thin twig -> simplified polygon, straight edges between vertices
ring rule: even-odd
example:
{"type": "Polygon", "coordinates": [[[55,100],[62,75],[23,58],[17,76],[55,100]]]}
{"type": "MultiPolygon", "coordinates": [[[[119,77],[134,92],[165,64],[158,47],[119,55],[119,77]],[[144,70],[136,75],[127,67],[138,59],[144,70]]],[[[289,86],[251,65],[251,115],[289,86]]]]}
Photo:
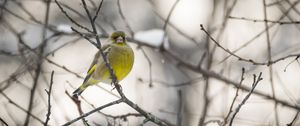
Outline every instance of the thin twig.
{"type": "MultiPolygon", "coordinates": [[[[196,77],[198,78],[194,78],[184,82],[178,83],[171,83],[157,80],[153,80],[153,83],[157,83],[163,85],[161,86],[169,87],[178,88],[186,86],[190,86],[196,84],[198,84],[196,83],[202,80],[204,80],[204,78],[202,77],[196,77]]],[[[142,80],[144,79],[139,78],[138,80],[142,82],[144,81],[142,80]]],[[[149,81],[145,81],[143,82],[148,82],[149,81]]]]}
{"type": "Polygon", "coordinates": [[[45,90],[48,96],[48,113],[46,115],[46,122],[45,120],[44,126],[47,126],[48,124],[49,119],[50,121],[51,109],[51,94],[53,82],[54,71],[52,71],[51,74],[50,84],[48,92],[45,88],[45,90]]]}
{"type": "Polygon", "coordinates": [[[73,18],[68,15],[68,14],[58,2],[59,1],[55,0],[56,5],[57,5],[63,14],[73,23],[80,28],[81,28],[91,33],[93,32],[86,27],[76,22],[73,18]]]}
{"type": "Polygon", "coordinates": [[[292,123],[291,121],[288,125],[287,123],[287,126],[293,126],[293,125],[296,121],[300,112],[299,110],[294,117],[292,121],[292,123]]]}
{"type": "MultiPolygon", "coordinates": [[[[85,16],[79,12],[77,12],[79,11],[69,6],[67,5],[69,4],[60,3],[60,5],[64,7],[66,9],[71,10],[69,11],[73,12],[79,16],[80,18],[85,19],[86,19],[86,16],[85,16]]],[[[101,32],[106,33],[105,29],[103,27],[102,28],[98,22],[95,22],[98,27],[100,28],[101,32]]],[[[98,15],[97,12],[96,15],[94,16],[96,16],[95,21],[98,16],[97,15],[98,15]]],[[[101,2],[100,5],[101,6],[102,6],[101,2]]],[[[89,33],[91,33],[90,31],[89,33]]]]}
{"type": "Polygon", "coordinates": [[[60,65],[57,63],[53,61],[48,58],[45,58],[46,61],[51,64],[55,65],[55,66],[60,68],[70,73],[71,73],[77,77],[82,79],[84,78],[77,73],[72,71],[68,68],[65,66],[60,65]]]}
{"type": "Polygon", "coordinates": [[[229,125],[232,126],[233,121],[235,117],[241,108],[246,102],[250,97],[253,92],[255,88],[258,84],[263,78],[261,78],[262,73],[261,71],[258,77],[256,77],[255,73],[253,76],[253,80],[254,78],[253,82],[251,91],[250,91],[238,106],[233,114],[233,115],[230,121],[229,125]]]}
{"type": "Polygon", "coordinates": [[[98,7],[95,15],[92,20],[94,23],[97,18],[101,8],[104,0],[101,0],[101,1],[98,7]]]}
{"type": "MultiPolygon", "coordinates": [[[[204,75],[205,80],[205,84],[203,90],[204,95],[203,93],[204,100],[203,103],[204,104],[202,110],[201,115],[199,119],[198,126],[203,126],[207,115],[208,109],[210,102],[208,94],[209,93],[210,77],[204,75]]],[[[206,50],[205,51],[207,54],[206,66],[205,66],[207,70],[210,70],[213,62],[213,55],[214,51],[212,50],[210,50],[210,46],[209,39],[210,38],[206,37],[206,41],[205,46],[206,50]]],[[[200,62],[198,63],[198,67],[201,68],[201,63],[204,59],[202,60],[200,57],[200,62]]],[[[202,59],[204,57],[203,55],[202,59]]]]}
{"type": "MultiPolygon", "coordinates": [[[[298,4],[296,2],[298,1],[295,1],[292,5],[292,3],[288,1],[290,0],[286,0],[289,5],[291,9],[292,10],[298,14],[299,16],[299,12],[297,8],[296,10],[295,7],[293,4],[298,4]]],[[[279,8],[279,10],[283,13],[286,11],[285,6],[283,4],[285,3],[279,3],[278,6],[275,7],[279,8]]],[[[290,14],[288,14],[286,15],[287,19],[289,19],[292,23],[294,21],[293,16],[292,18],[290,14]]],[[[298,30],[299,32],[300,30],[300,26],[298,25],[294,25],[298,30]]]]}
{"type": "MultiPolygon", "coordinates": [[[[171,22],[168,22],[167,26],[168,25],[181,35],[189,40],[194,43],[197,47],[201,47],[197,41],[197,40],[181,30],[175,25],[171,22]]],[[[155,13],[158,18],[165,22],[167,20],[158,12],[156,11],[158,10],[153,9],[155,5],[152,3],[150,3],[152,7],[152,11],[155,13]]],[[[146,1],[150,2],[149,0],[146,1]]]]}
{"type": "Polygon", "coordinates": [[[152,63],[149,57],[146,53],[144,49],[142,47],[140,48],[142,52],[148,63],[149,67],[149,78],[150,82],[149,80],[149,86],[150,88],[153,87],[153,83],[152,72],[152,63]]]}
{"type": "Polygon", "coordinates": [[[121,99],[118,100],[114,101],[104,105],[92,110],[91,111],[81,115],[81,116],[78,117],[64,124],[63,125],[63,126],[67,126],[70,125],[75,122],[81,119],[90,115],[91,114],[101,110],[105,108],[113,105],[118,104],[124,101],[121,99]]]}
{"type": "Polygon", "coordinates": [[[282,25],[289,24],[293,24],[291,25],[296,24],[300,24],[300,21],[283,21],[277,20],[279,21],[273,20],[269,20],[257,19],[253,19],[245,17],[240,17],[230,16],[227,18],[238,20],[250,21],[255,22],[259,22],[264,23],[265,22],[269,23],[273,23],[277,24],[275,23],[282,25]]]}
{"type": "MultiPolygon", "coordinates": [[[[83,111],[81,105],[81,101],[77,98],[79,97],[73,97],[66,91],[65,90],[66,95],[74,102],[77,107],[77,109],[79,113],[80,116],[83,115],[83,111]]],[[[81,119],[83,123],[85,126],[89,126],[88,122],[83,116],[81,119]]]]}
{"type": "Polygon", "coordinates": [[[116,119],[121,119],[126,120],[126,118],[131,116],[136,117],[142,117],[144,116],[138,113],[126,113],[128,114],[114,116],[112,115],[105,114],[105,116],[109,117],[115,120],[116,119]]]}
{"type": "Polygon", "coordinates": [[[285,73],[287,71],[287,67],[291,64],[296,61],[298,62],[298,60],[300,57],[300,56],[297,56],[297,57],[285,66],[284,71],[285,73]]]}
{"type": "MultiPolygon", "coordinates": [[[[172,14],[173,14],[173,12],[178,4],[180,0],[176,0],[172,6],[168,15],[164,23],[163,28],[164,33],[163,36],[162,41],[161,39],[162,43],[166,42],[165,41],[166,36],[167,38],[167,33],[166,32],[168,24],[172,14]]],[[[161,44],[161,46],[160,50],[164,49],[162,47],[165,45],[163,44],[161,44]]]]}
{"type": "MultiPolygon", "coordinates": [[[[223,35],[226,28],[228,24],[227,22],[230,20],[227,18],[232,12],[234,8],[235,6],[236,8],[237,2],[239,0],[233,0],[232,5],[228,7],[227,8],[227,4],[230,2],[226,1],[223,3],[225,3],[224,5],[224,9],[226,13],[225,14],[223,18],[224,18],[222,22],[221,28],[220,29],[217,35],[216,40],[217,41],[221,40],[220,39],[223,35]]],[[[209,53],[208,56],[210,60],[213,60],[213,57],[216,51],[217,46],[215,45],[213,45],[211,51],[207,52],[209,53]]],[[[215,15],[215,11],[213,11],[214,16],[215,15]]],[[[212,18],[212,20],[217,20],[213,18],[212,18]]],[[[209,28],[208,30],[210,30],[209,28]]],[[[208,40],[207,42],[209,42],[208,40]]],[[[208,43],[207,45],[209,45],[208,43]]]]}
{"type": "Polygon", "coordinates": [[[227,123],[228,119],[230,115],[230,114],[234,111],[232,110],[235,102],[238,96],[238,94],[240,87],[241,86],[244,79],[244,76],[245,70],[246,69],[242,68],[242,73],[240,82],[239,87],[237,87],[233,101],[231,103],[229,111],[227,115],[224,119],[223,124],[222,122],[222,126],[225,126],[227,123]]]}
{"type": "Polygon", "coordinates": [[[128,29],[130,33],[130,34],[133,38],[134,34],[134,31],[133,30],[129,24],[129,23],[125,16],[124,15],[124,14],[121,7],[120,0],[117,0],[118,10],[121,17],[125,23],[125,25],[128,29]]]}
{"type": "Polygon", "coordinates": [[[209,96],[208,97],[209,89],[209,79],[208,77],[205,78],[206,80],[204,87],[204,90],[203,88],[204,92],[204,96],[203,94],[204,99],[204,103],[203,103],[204,105],[202,110],[203,110],[200,117],[199,121],[198,126],[203,126],[204,123],[206,118],[207,114],[209,108],[208,108],[210,103],[209,96]]]}
{"type": "Polygon", "coordinates": [[[82,37],[86,39],[87,41],[88,39],[88,43],[89,42],[97,48],[99,49],[100,48],[99,44],[98,44],[93,41],[87,36],[84,34],[83,34],[77,30],[75,28],[71,27],[72,31],[76,32],[78,34],[82,37]]]}

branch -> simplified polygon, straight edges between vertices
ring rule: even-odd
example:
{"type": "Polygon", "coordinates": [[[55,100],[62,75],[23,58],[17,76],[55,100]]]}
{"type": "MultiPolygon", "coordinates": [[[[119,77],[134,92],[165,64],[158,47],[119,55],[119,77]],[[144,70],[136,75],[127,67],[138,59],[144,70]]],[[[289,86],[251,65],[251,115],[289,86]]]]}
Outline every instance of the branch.
{"type": "Polygon", "coordinates": [[[101,0],[101,1],[98,7],[95,15],[92,20],[92,22],[96,22],[95,21],[97,18],[101,8],[104,0],[101,0]]]}
{"type": "MultiPolygon", "coordinates": [[[[198,84],[196,83],[205,79],[202,77],[196,77],[198,78],[193,78],[187,81],[179,83],[170,83],[162,81],[157,80],[153,80],[154,83],[157,83],[162,85],[163,86],[167,87],[178,88],[186,86],[190,86],[196,84],[198,84]]],[[[142,78],[138,78],[139,81],[143,82],[143,79],[142,78]]],[[[147,81],[146,81],[144,82],[149,82],[147,81]]]]}
{"type": "Polygon", "coordinates": [[[229,111],[227,115],[224,119],[223,124],[222,122],[222,126],[225,126],[231,113],[234,111],[232,110],[235,102],[238,96],[238,94],[240,87],[241,86],[244,79],[244,76],[245,70],[246,69],[242,68],[242,73],[240,83],[238,87],[237,88],[233,101],[232,100],[231,105],[229,111]]]}
{"type": "Polygon", "coordinates": [[[300,112],[299,110],[294,117],[292,121],[292,123],[291,121],[288,125],[287,123],[287,126],[293,126],[293,125],[296,121],[300,112]]]}
{"type": "Polygon", "coordinates": [[[269,20],[257,19],[253,19],[245,17],[240,17],[230,16],[227,18],[238,20],[250,21],[254,22],[258,22],[265,23],[263,22],[272,23],[276,23],[281,25],[290,24],[300,24],[300,21],[284,21],[276,20],[278,21],[274,20],[269,20]]]}
{"type": "Polygon", "coordinates": [[[131,36],[133,37],[134,35],[133,29],[131,28],[128,22],[128,21],[124,15],[121,8],[120,0],[117,0],[118,10],[121,17],[125,23],[125,24],[129,31],[131,36]]]}
{"type": "Polygon", "coordinates": [[[178,4],[180,0],[176,0],[172,7],[171,8],[171,9],[167,17],[167,18],[164,23],[163,28],[164,33],[163,36],[162,41],[161,39],[162,42],[160,50],[165,49],[163,48],[164,44],[163,44],[165,40],[165,39],[167,36],[166,30],[168,25],[168,23],[173,12],[178,4]]]}
{"type": "Polygon", "coordinates": [[[64,124],[63,125],[63,126],[67,126],[70,125],[75,122],[81,119],[90,115],[91,114],[101,110],[105,108],[113,105],[118,104],[124,101],[121,99],[114,101],[99,107],[91,111],[81,115],[81,116],[78,117],[64,124]]]}
{"type": "Polygon", "coordinates": [[[149,57],[146,53],[144,49],[141,47],[141,50],[144,56],[148,62],[149,70],[149,78],[150,82],[149,80],[149,86],[150,88],[153,87],[153,83],[152,72],[152,63],[149,57]]]}
{"type": "Polygon", "coordinates": [[[72,31],[76,32],[78,34],[82,37],[86,39],[87,41],[88,39],[88,43],[89,42],[95,46],[95,47],[99,49],[100,48],[99,44],[98,44],[93,41],[88,37],[85,35],[81,33],[77,30],[75,28],[71,27],[72,31]]]}
{"type": "Polygon", "coordinates": [[[232,126],[233,121],[235,117],[241,108],[246,102],[250,97],[254,90],[257,85],[263,78],[261,78],[262,73],[260,71],[259,77],[258,75],[257,79],[255,74],[253,75],[254,77],[253,76],[254,81],[253,82],[251,91],[249,92],[243,100],[238,106],[236,109],[235,113],[233,115],[233,117],[232,117],[229,125],[232,126]]]}
{"type": "Polygon", "coordinates": [[[44,124],[44,126],[47,126],[48,124],[49,119],[50,121],[51,109],[51,94],[53,82],[54,71],[51,72],[50,86],[48,92],[45,88],[45,90],[48,96],[48,113],[46,115],[46,120],[44,124]]]}
{"type": "MultiPolygon", "coordinates": [[[[78,112],[79,112],[79,115],[83,115],[83,111],[81,105],[81,101],[77,98],[79,97],[72,97],[66,90],[65,92],[70,99],[76,104],[78,112]]],[[[83,123],[85,126],[89,126],[88,122],[83,116],[81,119],[83,123]]]]}
{"type": "MultiPolygon", "coordinates": [[[[177,26],[170,22],[168,22],[167,25],[168,25],[181,35],[192,42],[198,47],[201,47],[195,38],[192,37],[183,31],[178,28],[177,26]]],[[[146,1],[149,2],[152,7],[152,10],[157,17],[161,20],[165,22],[167,19],[165,19],[158,11],[153,8],[156,8],[153,2],[152,2],[148,0],[146,1]]]]}
{"type": "Polygon", "coordinates": [[[91,33],[93,32],[86,27],[78,23],[68,15],[68,14],[58,2],[59,1],[55,0],[56,5],[57,5],[63,14],[73,23],[80,28],[81,28],[91,33]]]}
{"type": "Polygon", "coordinates": [[[83,77],[77,73],[72,71],[68,68],[66,66],[60,65],[57,63],[53,61],[48,58],[44,57],[45,60],[49,63],[64,70],[74,75],[79,78],[83,79],[83,77]]]}
{"type": "Polygon", "coordinates": [[[128,113],[123,115],[119,115],[115,116],[102,113],[104,114],[104,115],[111,118],[115,120],[116,119],[120,119],[127,120],[127,118],[131,116],[136,117],[142,117],[144,116],[138,113],[128,113]]]}

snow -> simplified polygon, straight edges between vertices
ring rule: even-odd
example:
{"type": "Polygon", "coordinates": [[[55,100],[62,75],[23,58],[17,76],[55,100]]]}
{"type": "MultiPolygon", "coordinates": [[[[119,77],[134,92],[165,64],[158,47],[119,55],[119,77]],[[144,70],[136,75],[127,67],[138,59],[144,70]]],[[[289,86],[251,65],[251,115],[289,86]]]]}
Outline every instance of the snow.
{"type": "Polygon", "coordinates": [[[57,30],[60,32],[67,33],[68,34],[73,33],[73,32],[70,25],[65,24],[61,24],[57,26],[57,30]]]}
{"type": "Polygon", "coordinates": [[[168,39],[166,36],[164,40],[163,39],[164,35],[164,31],[161,29],[153,29],[145,31],[140,31],[136,33],[135,32],[134,39],[140,41],[142,43],[151,45],[158,48],[159,47],[163,44],[165,45],[162,45],[166,48],[169,48],[170,46],[168,40],[168,39]]]}

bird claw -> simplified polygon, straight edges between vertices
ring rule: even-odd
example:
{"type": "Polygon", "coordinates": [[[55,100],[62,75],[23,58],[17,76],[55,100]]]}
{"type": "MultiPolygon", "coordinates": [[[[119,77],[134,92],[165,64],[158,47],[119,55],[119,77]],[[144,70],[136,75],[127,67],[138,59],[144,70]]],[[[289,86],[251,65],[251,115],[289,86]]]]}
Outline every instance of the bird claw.
{"type": "Polygon", "coordinates": [[[117,86],[122,92],[122,87],[119,83],[113,84],[112,82],[113,87],[114,86],[112,90],[116,89],[117,86]]]}

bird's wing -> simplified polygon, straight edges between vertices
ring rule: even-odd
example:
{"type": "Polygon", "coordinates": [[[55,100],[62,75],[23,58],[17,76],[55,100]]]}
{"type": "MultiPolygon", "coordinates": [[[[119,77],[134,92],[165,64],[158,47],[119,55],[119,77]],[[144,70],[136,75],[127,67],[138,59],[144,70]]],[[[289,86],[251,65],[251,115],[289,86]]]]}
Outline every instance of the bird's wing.
{"type": "MultiPolygon", "coordinates": [[[[84,80],[84,83],[88,80],[95,70],[97,65],[98,59],[100,56],[101,56],[99,50],[95,55],[92,63],[91,64],[87,73],[87,75],[84,80]]],[[[105,55],[110,51],[109,44],[105,44],[107,45],[103,45],[102,48],[103,51],[105,55]]]]}

